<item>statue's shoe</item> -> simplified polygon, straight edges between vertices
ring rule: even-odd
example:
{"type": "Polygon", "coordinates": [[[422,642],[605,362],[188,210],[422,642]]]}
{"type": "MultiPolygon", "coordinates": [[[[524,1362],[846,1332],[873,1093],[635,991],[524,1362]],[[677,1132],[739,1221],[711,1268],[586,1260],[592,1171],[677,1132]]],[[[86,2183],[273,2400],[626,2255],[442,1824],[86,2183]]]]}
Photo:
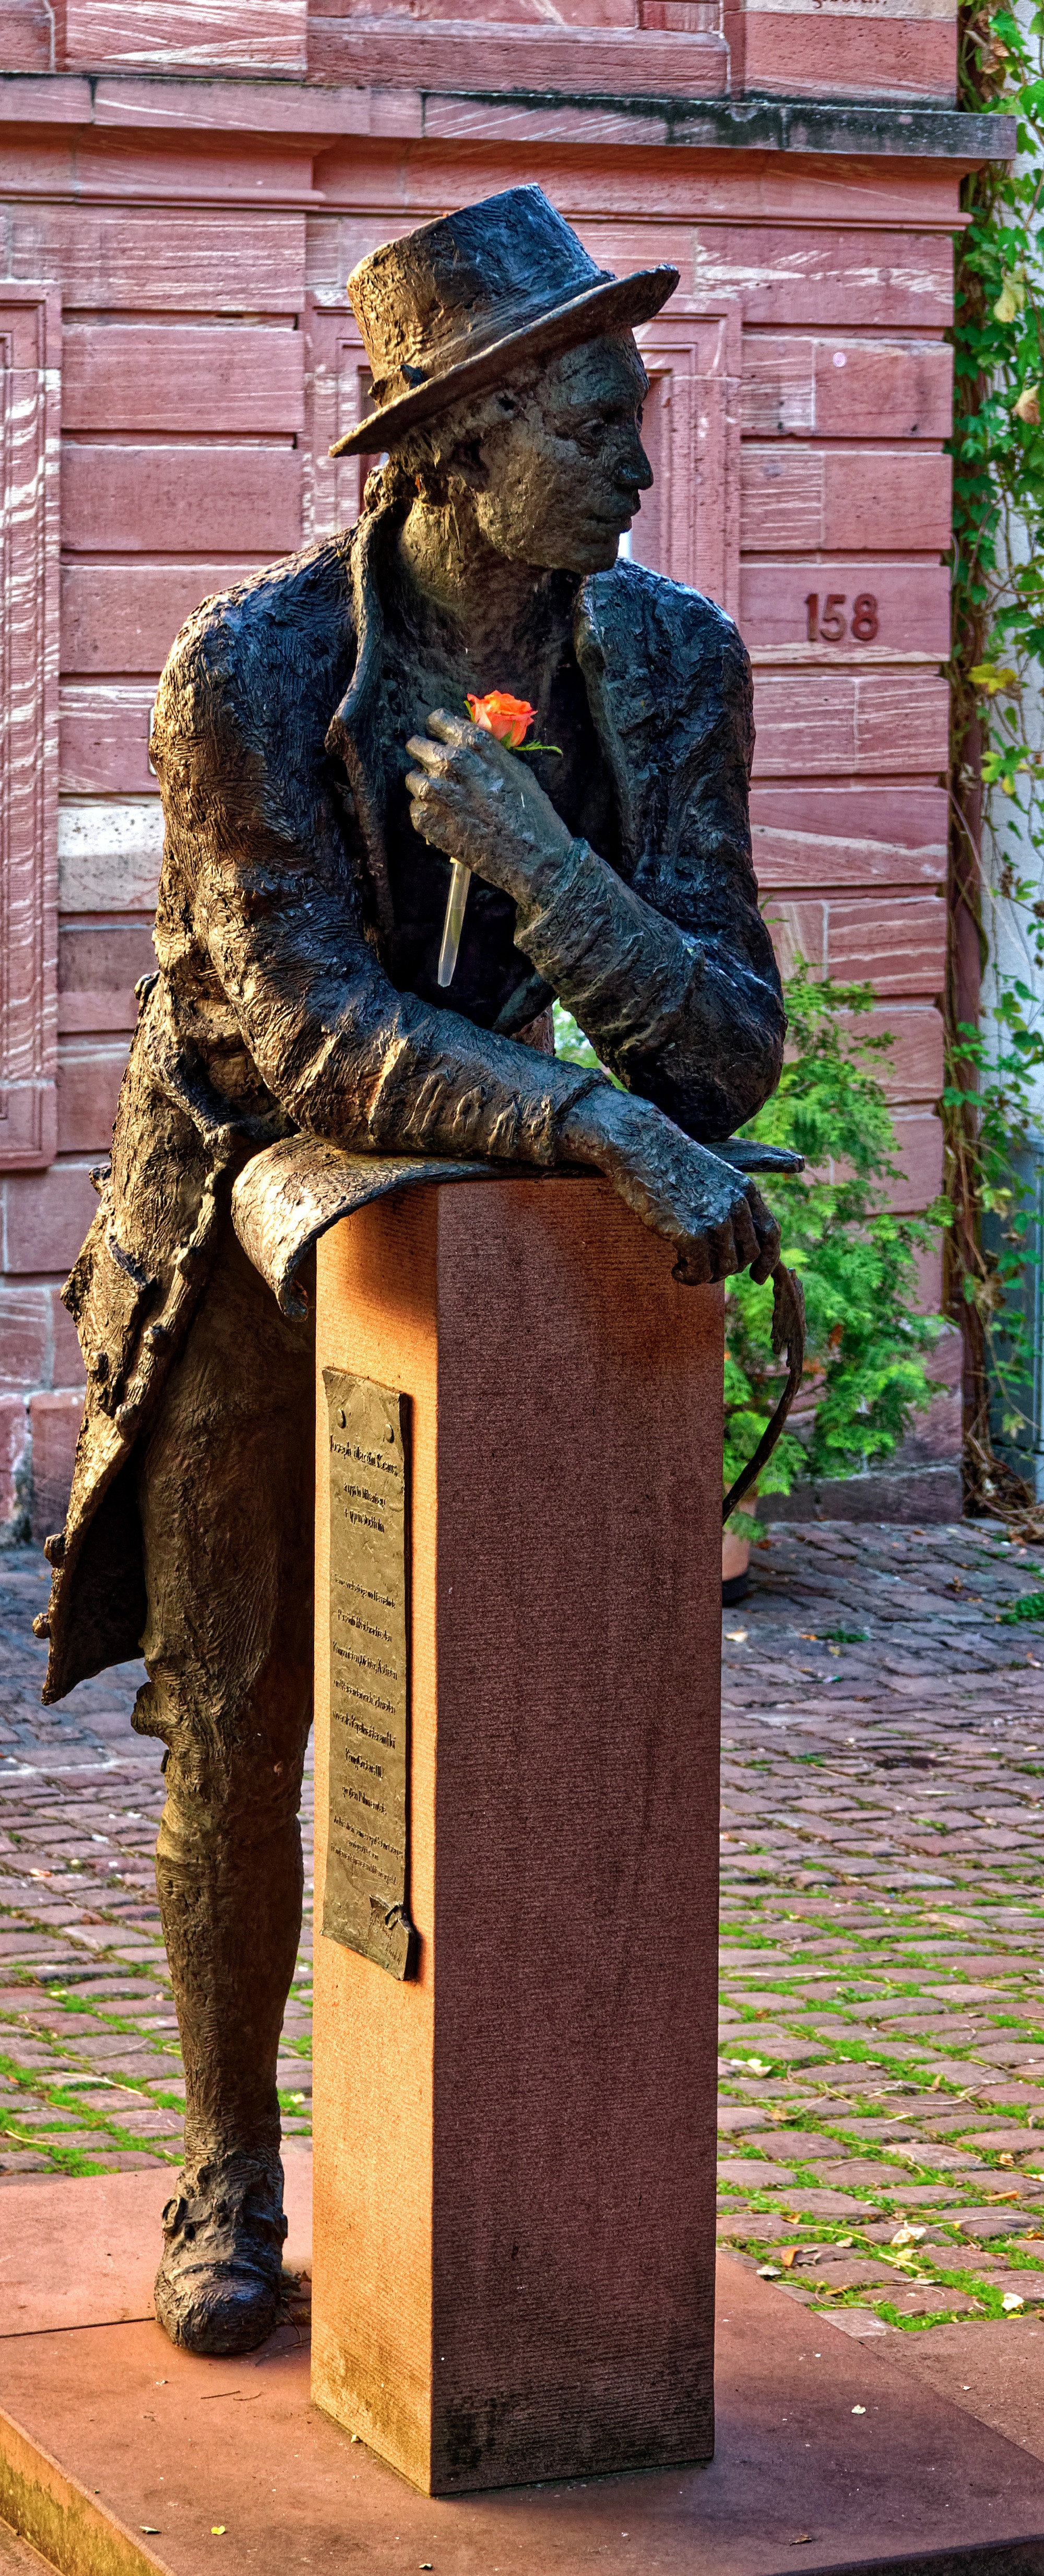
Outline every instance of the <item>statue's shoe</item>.
{"type": "Polygon", "coordinates": [[[182,2175],[178,2194],[163,2211],[164,2251],[155,2285],[156,2317],[174,2343],[200,2355],[232,2355],[254,2350],[278,2324],[282,2305],[282,2252],[288,2228],[282,2205],[281,2163],[235,2155],[200,2167],[193,2175],[182,2175]]]}

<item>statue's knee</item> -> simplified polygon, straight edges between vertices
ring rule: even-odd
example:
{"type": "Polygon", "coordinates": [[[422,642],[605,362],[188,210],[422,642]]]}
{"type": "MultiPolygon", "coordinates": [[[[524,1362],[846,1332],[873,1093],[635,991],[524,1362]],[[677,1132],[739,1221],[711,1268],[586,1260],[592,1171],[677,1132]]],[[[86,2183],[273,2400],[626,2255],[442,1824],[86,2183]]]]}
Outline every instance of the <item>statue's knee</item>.
{"type": "Polygon", "coordinates": [[[164,1758],[166,1796],[157,1845],[158,1853],[173,1860],[201,1859],[235,1870],[250,1866],[251,1856],[263,1847],[282,1844],[299,1857],[300,1851],[299,1805],[301,1766],[289,1760],[284,1763],[224,1761],[195,1743],[174,1740],[164,1758]]]}
{"type": "Polygon", "coordinates": [[[164,1695],[155,1682],[150,1680],[138,1690],[131,1719],[133,1729],[141,1735],[155,1737],[169,1744],[170,1736],[170,1717],[164,1703],[164,1695]]]}

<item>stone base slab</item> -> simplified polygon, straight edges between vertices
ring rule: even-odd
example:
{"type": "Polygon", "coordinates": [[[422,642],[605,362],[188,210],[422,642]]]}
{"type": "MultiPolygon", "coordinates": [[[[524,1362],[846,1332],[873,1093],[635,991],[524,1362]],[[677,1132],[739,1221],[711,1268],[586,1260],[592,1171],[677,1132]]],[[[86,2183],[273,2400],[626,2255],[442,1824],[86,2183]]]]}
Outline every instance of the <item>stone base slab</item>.
{"type": "MultiPolygon", "coordinates": [[[[63,2576],[278,2576],[401,2576],[427,2566],[444,2576],[742,2576],[823,2576],[826,2570],[861,2576],[1044,2576],[1044,2471],[1038,2458],[927,2383],[896,2338],[867,2348],[801,2311],[730,2256],[718,2263],[718,2446],[713,2464],[434,2501],[418,2495],[309,2403],[307,2328],[290,2322],[258,2353],[238,2361],[198,2360],[172,2349],[146,2311],[169,2175],[160,2170],[20,2186],[3,2194],[0,2332],[0,2510],[63,2576]]],[[[299,2265],[307,2255],[307,2157],[288,2157],[289,2251],[299,2265]]],[[[982,2368],[994,2329],[973,2330],[982,2368]]],[[[1024,2329],[997,2330],[1013,2351],[1024,2329]]]]}

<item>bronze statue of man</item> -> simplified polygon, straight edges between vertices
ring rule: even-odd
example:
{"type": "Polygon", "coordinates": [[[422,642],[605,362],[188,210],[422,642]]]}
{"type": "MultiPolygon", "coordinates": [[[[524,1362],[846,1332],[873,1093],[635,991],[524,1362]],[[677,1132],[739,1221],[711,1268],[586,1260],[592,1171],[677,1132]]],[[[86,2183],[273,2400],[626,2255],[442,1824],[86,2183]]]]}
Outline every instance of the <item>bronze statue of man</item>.
{"type": "Polygon", "coordinates": [[[289,1321],[233,1233],[231,1185],[258,1150],[296,1133],[376,1156],[404,1153],[594,1167],[675,1250],[678,1279],[693,1284],[775,1264],[779,1233],[752,1184],[714,1148],[757,1110],[778,1077],[784,1029],[779,981],[756,899],[746,811],[752,734],[749,664],[735,627],[716,605],[617,556],[651,473],[639,438],[646,379],[632,334],[678,283],[668,267],[617,280],[597,268],[537,187],[516,188],[382,247],[347,283],[373,368],[375,413],[340,448],[385,453],[357,525],[204,604],[179,635],[160,684],[151,743],[167,823],[155,942],[96,1217],[67,1289],[90,1381],[66,1533],[47,1544],[54,1571],[48,1700],[107,1664],[143,1651],[148,1672],[133,1723],[167,1748],[156,1874],[185,2058],[185,2169],[166,2215],[156,2312],[173,2338],[203,2353],[251,2349],[276,2320],[284,2235],[276,2054],[299,1933],[302,1882],[297,1810],[312,1698],[313,1357],[309,1321],[289,1321]],[[495,688],[527,698],[548,751],[519,756],[469,721],[466,700],[495,688]],[[548,1009],[560,996],[624,1088],[548,1052],[548,1009]],[[437,982],[452,859],[474,871],[451,985],[437,982]]]}

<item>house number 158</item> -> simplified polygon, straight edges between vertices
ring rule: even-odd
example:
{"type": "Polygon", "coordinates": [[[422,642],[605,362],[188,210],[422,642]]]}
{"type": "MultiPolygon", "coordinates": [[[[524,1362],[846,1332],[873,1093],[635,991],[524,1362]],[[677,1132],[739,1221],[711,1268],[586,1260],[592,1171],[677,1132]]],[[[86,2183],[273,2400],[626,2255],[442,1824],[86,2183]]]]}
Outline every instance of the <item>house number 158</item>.
{"type": "MultiPolygon", "coordinates": [[[[844,612],[847,602],[844,594],[826,594],[821,607],[819,593],[813,593],[806,596],[807,626],[807,640],[811,643],[821,641],[840,643],[848,630],[844,612]]],[[[856,596],[853,602],[851,622],[851,636],[860,643],[871,643],[878,635],[878,603],[875,595],[863,593],[856,596]]]]}

